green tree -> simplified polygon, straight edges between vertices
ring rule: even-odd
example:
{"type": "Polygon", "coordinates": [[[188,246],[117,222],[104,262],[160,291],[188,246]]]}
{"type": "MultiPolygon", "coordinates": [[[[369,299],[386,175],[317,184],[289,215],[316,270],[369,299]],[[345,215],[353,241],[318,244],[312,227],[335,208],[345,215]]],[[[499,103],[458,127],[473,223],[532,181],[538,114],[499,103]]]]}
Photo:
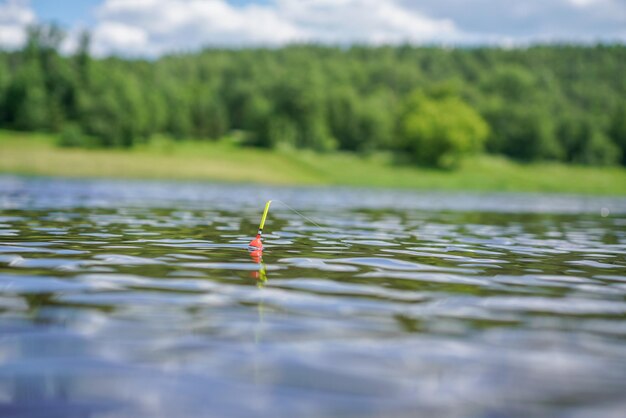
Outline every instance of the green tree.
{"type": "Polygon", "coordinates": [[[79,36],[79,40],[78,47],[74,56],[74,60],[76,68],[77,75],[83,88],[89,83],[90,69],[92,60],[90,54],[91,36],[89,32],[83,31],[79,36]]]}
{"type": "Polygon", "coordinates": [[[612,139],[614,144],[618,147],[621,153],[621,163],[626,166],[626,104],[622,103],[615,111],[612,118],[610,130],[610,135],[612,139]]]}
{"type": "Polygon", "coordinates": [[[48,100],[42,71],[37,61],[32,60],[27,64],[23,65],[20,73],[17,74],[7,92],[5,103],[9,113],[8,117],[14,128],[22,130],[42,130],[48,127],[48,100]]]}
{"type": "Polygon", "coordinates": [[[485,116],[492,129],[487,148],[494,153],[500,153],[516,159],[525,161],[538,160],[552,160],[561,158],[562,148],[555,136],[553,123],[550,116],[546,111],[536,107],[520,105],[496,105],[485,112],[485,116]]]}
{"type": "Polygon", "coordinates": [[[591,165],[613,165],[619,162],[621,158],[621,151],[606,135],[596,129],[587,139],[583,148],[580,160],[581,163],[591,165]]]}
{"type": "Polygon", "coordinates": [[[414,160],[421,164],[443,168],[455,167],[463,156],[481,150],[489,131],[488,125],[478,113],[456,96],[448,96],[436,98],[430,98],[420,91],[415,91],[406,101],[399,120],[399,146],[408,151],[414,160]]]}

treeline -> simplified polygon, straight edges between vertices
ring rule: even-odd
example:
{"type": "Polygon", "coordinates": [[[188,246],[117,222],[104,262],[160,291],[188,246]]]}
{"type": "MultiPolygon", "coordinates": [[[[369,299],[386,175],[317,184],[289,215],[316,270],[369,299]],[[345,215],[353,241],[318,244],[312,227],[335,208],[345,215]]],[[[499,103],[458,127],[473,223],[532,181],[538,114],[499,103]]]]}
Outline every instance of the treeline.
{"type": "Polygon", "coordinates": [[[453,166],[463,154],[482,150],[526,161],[551,160],[587,164],[626,164],[626,45],[571,46],[561,45],[513,49],[485,48],[389,47],[354,47],[292,46],[276,49],[205,50],[197,53],[165,56],[155,60],[95,59],[89,55],[89,35],[85,34],[75,55],[65,56],[58,52],[64,33],[52,26],[31,27],[27,42],[21,51],[0,52],[0,127],[7,129],[58,132],[65,145],[115,147],[128,147],[159,134],[210,141],[231,134],[252,146],[309,148],[320,151],[345,150],[361,152],[388,150],[424,165],[453,166]]]}

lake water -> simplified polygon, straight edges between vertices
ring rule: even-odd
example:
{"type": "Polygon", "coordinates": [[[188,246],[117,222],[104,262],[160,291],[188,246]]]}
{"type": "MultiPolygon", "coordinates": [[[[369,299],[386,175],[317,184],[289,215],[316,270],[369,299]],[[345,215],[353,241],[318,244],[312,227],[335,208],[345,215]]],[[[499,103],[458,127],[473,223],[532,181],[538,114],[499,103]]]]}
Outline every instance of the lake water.
{"type": "Polygon", "coordinates": [[[359,189],[279,188],[209,184],[31,179],[0,176],[0,417],[177,417],[220,416],[239,417],[528,417],[623,417],[626,406],[626,199],[614,198],[505,194],[484,195],[403,192],[359,189]],[[263,255],[248,252],[266,199],[280,199],[320,225],[315,225],[276,201],[267,220],[263,255]]]}

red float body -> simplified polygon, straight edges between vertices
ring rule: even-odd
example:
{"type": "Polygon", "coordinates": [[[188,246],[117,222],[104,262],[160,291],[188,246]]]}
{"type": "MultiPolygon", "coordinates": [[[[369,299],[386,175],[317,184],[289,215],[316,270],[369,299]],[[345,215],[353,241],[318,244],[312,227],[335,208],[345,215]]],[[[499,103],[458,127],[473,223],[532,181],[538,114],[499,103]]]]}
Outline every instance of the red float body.
{"type": "Polygon", "coordinates": [[[249,244],[249,247],[253,247],[262,250],[263,248],[263,246],[260,234],[257,234],[256,238],[252,240],[249,244]]]}

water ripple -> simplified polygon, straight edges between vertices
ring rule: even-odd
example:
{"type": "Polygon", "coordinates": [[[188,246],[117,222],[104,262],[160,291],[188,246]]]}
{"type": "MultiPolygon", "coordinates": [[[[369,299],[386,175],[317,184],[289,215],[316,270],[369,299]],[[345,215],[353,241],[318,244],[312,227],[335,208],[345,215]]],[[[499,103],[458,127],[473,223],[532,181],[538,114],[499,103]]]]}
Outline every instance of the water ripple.
{"type": "Polygon", "coordinates": [[[49,180],[0,177],[0,408],[0,416],[178,416],[361,416],[556,416],[621,415],[626,407],[626,199],[531,195],[471,195],[313,188],[304,189],[128,182],[49,180]],[[256,231],[263,201],[269,197],[287,201],[323,227],[319,228],[282,206],[273,207],[265,229],[265,251],[251,254],[246,246],[256,231]],[[610,216],[601,217],[600,208],[610,207],[610,216]]]}

